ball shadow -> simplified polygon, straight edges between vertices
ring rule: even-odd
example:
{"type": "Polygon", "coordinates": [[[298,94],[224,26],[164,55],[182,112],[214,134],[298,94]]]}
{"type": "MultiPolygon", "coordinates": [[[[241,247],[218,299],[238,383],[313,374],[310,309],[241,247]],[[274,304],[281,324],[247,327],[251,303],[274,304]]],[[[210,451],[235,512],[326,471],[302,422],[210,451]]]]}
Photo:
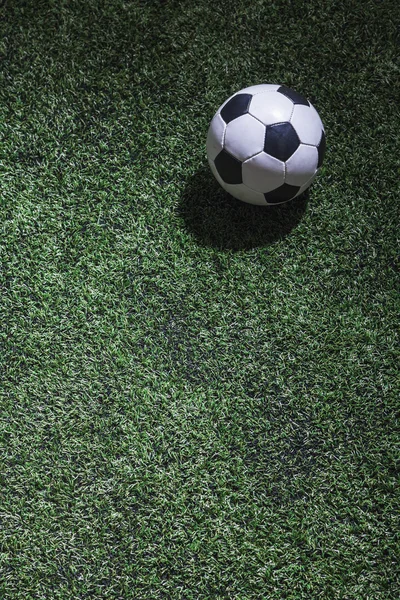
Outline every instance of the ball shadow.
{"type": "Polygon", "coordinates": [[[239,250],[270,245],[288,235],[299,223],[306,209],[309,195],[309,190],[294,200],[280,205],[263,207],[247,204],[234,198],[223,190],[213,176],[207,163],[190,177],[181,195],[179,207],[179,213],[184,222],[186,227],[197,239],[199,243],[205,246],[211,246],[221,249],[239,250]]]}

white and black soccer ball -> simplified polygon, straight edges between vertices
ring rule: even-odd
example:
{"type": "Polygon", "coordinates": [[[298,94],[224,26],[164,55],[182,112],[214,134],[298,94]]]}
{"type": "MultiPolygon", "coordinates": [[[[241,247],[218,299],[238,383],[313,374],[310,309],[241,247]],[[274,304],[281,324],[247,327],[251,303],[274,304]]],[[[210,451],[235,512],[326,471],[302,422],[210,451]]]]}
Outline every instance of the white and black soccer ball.
{"type": "Polygon", "coordinates": [[[206,148],[209,164],[216,179],[227,192],[236,198],[248,203],[260,205],[273,205],[286,202],[302,194],[310,185],[321,167],[326,145],[324,127],[316,110],[306,98],[286,86],[281,85],[261,84],[242,89],[227,100],[217,111],[211,122],[208,132],[206,148]]]}

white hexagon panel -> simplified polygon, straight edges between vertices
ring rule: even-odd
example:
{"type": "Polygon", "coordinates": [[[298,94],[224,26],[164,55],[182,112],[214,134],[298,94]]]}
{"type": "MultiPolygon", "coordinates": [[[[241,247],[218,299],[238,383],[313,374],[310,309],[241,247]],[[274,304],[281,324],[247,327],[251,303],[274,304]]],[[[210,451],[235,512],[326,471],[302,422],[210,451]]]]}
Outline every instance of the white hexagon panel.
{"type": "Polygon", "coordinates": [[[261,121],[263,124],[268,125],[289,121],[293,111],[294,106],[292,101],[281,93],[275,93],[263,92],[252,97],[249,107],[249,113],[261,121]]]}
{"type": "Polygon", "coordinates": [[[318,164],[318,152],[317,147],[300,144],[300,145],[295,152],[286,162],[286,170],[285,183],[295,186],[302,186],[308,182],[312,176],[316,173],[318,164]]]}
{"type": "Polygon", "coordinates": [[[268,84],[259,84],[257,85],[251,86],[243,89],[240,93],[247,93],[252,95],[253,96],[260,93],[267,92],[275,92],[279,89],[280,85],[268,84]]]}
{"type": "Polygon", "coordinates": [[[301,105],[295,105],[290,121],[296,131],[301,143],[308,144],[316,146],[320,143],[322,134],[324,130],[322,122],[315,108],[310,104],[309,106],[301,105]]]}
{"type": "Polygon", "coordinates": [[[223,149],[224,137],[226,125],[219,113],[217,113],[212,120],[210,124],[207,136],[206,147],[208,157],[210,161],[214,161],[216,157],[221,151],[223,149]]]}
{"type": "Polygon", "coordinates": [[[263,194],[271,191],[279,187],[284,184],[285,174],[285,166],[283,162],[263,152],[262,152],[245,161],[242,166],[242,173],[243,183],[252,189],[263,194]]]}
{"type": "Polygon", "coordinates": [[[314,175],[302,186],[296,196],[298,196],[305,192],[306,191],[312,183],[316,177],[318,173],[318,171],[316,171],[314,175]]]}
{"type": "Polygon", "coordinates": [[[225,150],[238,159],[243,161],[252,156],[262,151],[264,146],[265,134],[265,126],[249,114],[245,114],[231,121],[226,125],[224,145],[225,150]]]}
{"type": "Polygon", "coordinates": [[[265,195],[252,189],[243,184],[234,185],[224,184],[224,189],[230,194],[236,198],[242,201],[256,205],[266,205],[265,195]]]}

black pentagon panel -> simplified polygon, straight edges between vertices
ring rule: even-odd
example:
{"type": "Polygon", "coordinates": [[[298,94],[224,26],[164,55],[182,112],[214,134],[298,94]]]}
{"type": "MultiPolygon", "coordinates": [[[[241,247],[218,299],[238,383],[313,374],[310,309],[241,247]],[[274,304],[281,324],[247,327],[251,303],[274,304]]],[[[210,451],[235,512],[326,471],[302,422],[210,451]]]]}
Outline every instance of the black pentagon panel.
{"type": "Polygon", "coordinates": [[[317,168],[320,168],[323,162],[324,157],[326,148],[326,137],[324,132],[322,132],[322,136],[317,148],[318,152],[318,163],[317,168]]]}
{"type": "Polygon", "coordinates": [[[277,91],[278,92],[284,95],[290,99],[295,104],[299,104],[303,105],[310,106],[310,104],[307,99],[297,92],[285,86],[280,86],[277,91]]]}
{"type": "Polygon", "coordinates": [[[238,94],[231,98],[227,103],[222,109],[220,113],[222,117],[226,124],[248,112],[249,105],[252,98],[252,94],[238,94]]]}
{"type": "Polygon", "coordinates": [[[297,194],[300,189],[300,187],[288,185],[286,183],[278,188],[268,193],[265,193],[264,196],[266,200],[269,204],[277,204],[291,200],[297,194]]]}
{"type": "Polygon", "coordinates": [[[298,136],[294,128],[289,122],[288,122],[271,125],[266,127],[266,131],[264,147],[264,151],[268,154],[282,161],[286,161],[297,149],[300,144],[298,136]]]}
{"type": "Polygon", "coordinates": [[[224,150],[222,150],[216,157],[214,162],[217,170],[220,176],[225,183],[230,184],[238,184],[242,183],[242,165],[240,161],[224,150]]]}

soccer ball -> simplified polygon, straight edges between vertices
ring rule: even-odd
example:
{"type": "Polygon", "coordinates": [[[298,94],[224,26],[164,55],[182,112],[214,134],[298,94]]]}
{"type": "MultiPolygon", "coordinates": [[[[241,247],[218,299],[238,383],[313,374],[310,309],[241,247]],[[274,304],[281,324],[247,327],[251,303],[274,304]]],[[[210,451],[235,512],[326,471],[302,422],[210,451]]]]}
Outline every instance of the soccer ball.
{"type": "Polygon", "coordinates": [[[230,97],[218,110],[212,120],[208,131],[206,148],[209,164],[216,179],[227,192],[236,198],[248,203],[260,205],[272,205],[284,203],[302,194],[310,185],[321,167],[326,146],[324,127],[316,110],[306,98],[286,86],[280,85],[262,84],[245,88],[230,97]]]}

